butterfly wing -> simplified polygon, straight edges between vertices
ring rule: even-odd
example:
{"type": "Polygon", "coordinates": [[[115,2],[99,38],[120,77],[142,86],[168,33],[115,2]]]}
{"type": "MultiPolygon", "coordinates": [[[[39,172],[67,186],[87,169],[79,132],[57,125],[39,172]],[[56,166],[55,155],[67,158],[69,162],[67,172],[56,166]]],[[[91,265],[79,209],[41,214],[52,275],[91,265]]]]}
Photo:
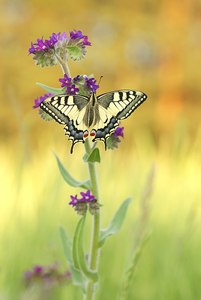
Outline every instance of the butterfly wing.
{"type": "Polygon", "coordinates": [[[147,96],[143,93],[139,91],[129,90],[120,90],[118,91],[108,92],[97,97],[97,101],[99,105],[99,110],[100,120],[94,129],[95,131],[95,137],[93,141],[97,140],[101,140],[106,144],[106,140],[119,124],[119,120],[127,118],[134,110],[146,100],[147,96]]]}
{"type": "MultiPolygon", "coordinates": [[[[106,147],[106,140],[119,124],[119,120],[126,118],[142,103],[146,100],[147,96],[142,92],[130,90],[121,90],[106,93],[97,97],[97,104],[94,108],[93,115],[95,112],[96,120],[90,135],[94,137],[93,141],[98,140],[104,141],[106,147]]],[[[89,113],[87,109],[90,101],[88,97],[79,95],[73,95],[69,96],[64,94],[47,98],[40,104],[40,108],[47,113],[59,123],[65,125],[64,129],[66,134],[72,142],[71,152],[72,154],[74,145],[78,142],[84,142],[84,140],[89,134],[87,129],[86,119],[88,119],[89,113]]]]}
{"type": "Polygon", "coordinates": [[[64,95],[54,95],[56,96],[46,98],[40,105],[40,108],[47,113],[59,123],[65,125],[64,129],[66,134],[72,142],[71,152],[72,154],[74,145],[78,142],[84,142],[84,138],[88,136],[88,131],[84,125],[83,120],[87,105],[89,101],[88,97],[77,95],[70,95],[72,96],[64,95]]]}

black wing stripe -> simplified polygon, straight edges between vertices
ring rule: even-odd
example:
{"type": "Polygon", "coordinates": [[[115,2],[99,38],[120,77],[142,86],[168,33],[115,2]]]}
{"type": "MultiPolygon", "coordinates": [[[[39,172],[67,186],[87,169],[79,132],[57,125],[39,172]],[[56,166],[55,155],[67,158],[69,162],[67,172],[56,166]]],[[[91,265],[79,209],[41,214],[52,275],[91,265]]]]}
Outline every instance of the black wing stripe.
{"type": "Polygon", "coordinates": [[[135,99],[135,101],[128,104],[125,109],[119,112],[116,117],[120,120],[123,119],[127,118],[132,112],[146,100],[147,96],[144,94],[136,101],[135,99]]]}

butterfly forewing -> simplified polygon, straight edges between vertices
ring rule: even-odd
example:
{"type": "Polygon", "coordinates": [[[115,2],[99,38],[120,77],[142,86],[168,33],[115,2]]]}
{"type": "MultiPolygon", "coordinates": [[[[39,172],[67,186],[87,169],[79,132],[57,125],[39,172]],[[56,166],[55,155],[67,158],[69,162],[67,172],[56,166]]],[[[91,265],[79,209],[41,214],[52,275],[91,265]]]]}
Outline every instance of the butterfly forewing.
{"type": "Polygon", "coordinates": [[[141,104],[146,100],[147,96],[143,93],[138,91],[130,90],[118,90],[120,91],[115,91],[103,94],[97,97],[97,100],[99,104],[103,107],[109,112],[119,120],[126,118],[141,104]]]}
{"type": "Polygon", "coordinates": [[[89,101],[88,97],[77,95],[73,96],[63,95],[55,95],[57,96],[50,97],[43,101],[40,105],[40,107],[58,122],[65,125],[64,130],[65,130],[65,134],[69,136],[69,139],[73,142],[72,146],[71,151],[72,152],[74,144],[78,142],[84,142],[84,134],[88,136],[88,132],[83,124],[83,119],[86,107],[89,101]]]}
{"type": "Polygon", "coordinates": [[[120,90],[118,91],[108,92],[97,97],[97,101],[99,105],[100,122],[97,127],[98,127],[94,141],[98,139],[104,141],[106,146],[106,140],[115,130],[115,129],[119,124],[119,120],[127,118],[142,102],[146,100],[147,96],[141,92],[130,90],[120,90]]]}
{"type": "Polygon", "coordinates": [[[53,117],[56,121],[60,122],[65,123],[66,119],[66,117],[76,119],[77,115],[78,117],[81,110],[82,112],[83,108],[85,108],[88,103],[88,97],[77,95],[74,96],[70,95],[71,96],[63,95],[55,95],[57,96],[50,97],[44,100],[40,105],[40,107],[53,117]]]}

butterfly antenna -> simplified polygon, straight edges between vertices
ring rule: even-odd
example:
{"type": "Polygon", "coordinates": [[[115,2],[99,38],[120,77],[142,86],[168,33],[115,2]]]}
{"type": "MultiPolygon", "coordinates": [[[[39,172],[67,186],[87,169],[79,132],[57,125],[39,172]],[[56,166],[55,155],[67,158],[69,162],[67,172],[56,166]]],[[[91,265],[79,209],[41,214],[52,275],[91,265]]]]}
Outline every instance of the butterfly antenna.
{"type": "Polygon", "coordinates": [[[100,76],[98,83],[99,86],[101,81],[101,80],[103,77],[104,76],[100,76]]]}

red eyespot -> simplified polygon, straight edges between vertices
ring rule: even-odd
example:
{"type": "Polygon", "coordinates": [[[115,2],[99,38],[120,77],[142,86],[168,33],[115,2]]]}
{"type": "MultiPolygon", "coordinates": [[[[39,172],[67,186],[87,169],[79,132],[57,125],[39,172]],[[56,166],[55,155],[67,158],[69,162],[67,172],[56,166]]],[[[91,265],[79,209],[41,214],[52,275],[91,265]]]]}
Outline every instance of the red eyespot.
{"type": "Polygon", "coordinates": [[[88,132],[84,132],[83,137],[86,138],[88,137],[88,132]]]}
{"type": "Polygon", "coordinates": [[[90,136],[92,136],[92,137],[96,135],[96,132],[95,131],[91,131],[90,136]]]}

